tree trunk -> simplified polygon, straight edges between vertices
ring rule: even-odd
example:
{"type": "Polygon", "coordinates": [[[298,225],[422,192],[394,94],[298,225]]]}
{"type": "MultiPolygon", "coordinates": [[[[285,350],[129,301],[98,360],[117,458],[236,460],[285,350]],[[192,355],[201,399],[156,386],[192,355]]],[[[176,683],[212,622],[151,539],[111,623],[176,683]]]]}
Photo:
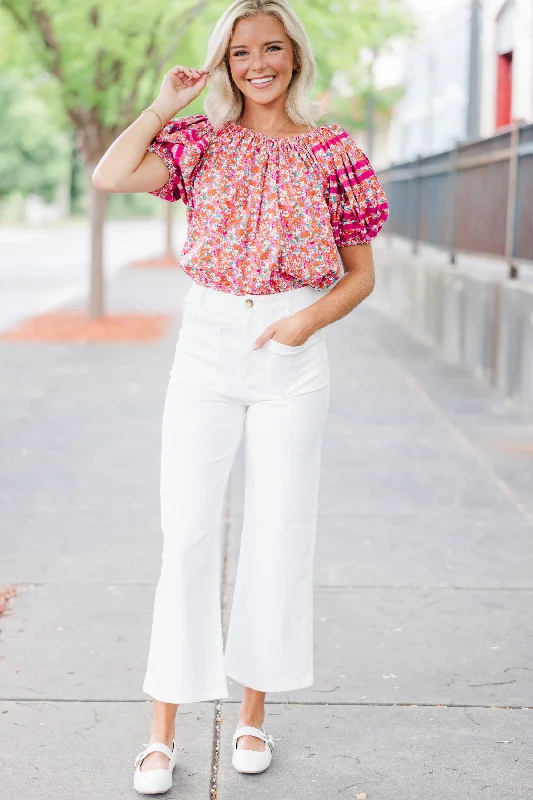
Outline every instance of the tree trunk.
{"type": "Polygon", "coordinates": [[[70,162],[69,185],[69,216],[74,213],[76,194],[76,177],[77,149],[75,132],[71,130],[70,139],[70,162]]]}
{"type": "MultiPolygon", "coordinates": [[[[97,190],[90,179],[90,195],[91,199],[90,208],[91,238],[90,273],[90,288],[88,313],[90,318],[94,319],[103,316],[105,312],[104,303],[103,245],[104,223],[108,197],[107,193],[97,190]]],[[[90,167],[89,171],[91,175],[94,167],[90,167]]]]}
{"type": "Polygon", "coordinates": [[[70,115],[78,134],[78,148],[83,157],[86,170],[88,193],[90,200],[91,253],[90,258],[90,286],[88,310],[89,318],[95,319],[105,314],[104,300],[103,237],[105,219],[108,197],[107,193],[96,189],[92,182],[92,175],[97,165],[114,140],[121,134],[124,129],[121,125],[108,128],[101,126],[98,109],[89,109],[83,112],[70,110],[70,115]]]}
{"type": "Polygon", "coordinates": [[[166,247],[165,258],[169,260],[174,259],[173,238],[173,204],[168,202],[167,201],[165,212],[166,234],[166,247]]]}

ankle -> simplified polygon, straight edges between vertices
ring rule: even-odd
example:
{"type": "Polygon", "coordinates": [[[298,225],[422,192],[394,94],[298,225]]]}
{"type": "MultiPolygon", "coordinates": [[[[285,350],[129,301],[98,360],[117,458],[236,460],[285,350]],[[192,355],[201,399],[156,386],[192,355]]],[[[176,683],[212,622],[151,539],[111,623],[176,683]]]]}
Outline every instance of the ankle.
{"type": "Polygon", "coordinates": [[[172,747],[172,743],[175,736],[175,726],[169,727],[153,726],[151,731],[150,740],[150,744],[156,742],[165,744],[170,747],[172,747]]]}
{"type": "Polygon", "coordinates": [[[265,715],[265,707],[245,707],[241,706],[238,715],[238,723],[241,725],[246,724],[254,726],[259,726],[264,723],[265,715]]]}

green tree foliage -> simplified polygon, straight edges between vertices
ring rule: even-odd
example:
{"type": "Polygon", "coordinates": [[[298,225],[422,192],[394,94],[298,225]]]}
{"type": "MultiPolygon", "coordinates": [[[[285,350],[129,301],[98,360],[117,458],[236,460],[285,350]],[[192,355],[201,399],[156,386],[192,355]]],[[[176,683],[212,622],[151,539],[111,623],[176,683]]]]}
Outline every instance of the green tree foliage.
{"type": "Polygon", "coordinates": [[[66,3],[62,0],[0,0],[0,5],[6,9],[27,37],[36,63],[56,78],[60,97],[66,113],[79,134],[79,144],[87,163],[94,164],[114,139],[156,96],[163,74],[184,46],[184,37],[191,23],[207,5],[207,1],[170,3],[166,0],[137,0],[133,3],[122,0],[84,0],[74,3],[66,3]]]}
{"type": "Polygon", "coordinates": [[[293,6],[303,21],[317,53],[318,79],[318,88],[324,90],[331,88],[331,80],[336,72],[341,71],[346,77],[356,92],[366,82],[366,68],[360,57],[362,50],[382,50],[394,39],[412,35],[414,29],[412,15],[405,0],[313,0],[312,4],[305,0],[293,0],[293,6]]]}
{"type": "Polygon", "coordinates": [[[7,14],[0,10],[0,198],[4,198],[14,192],[24,195],[35,193],[50,201],[54,199],[58,186],[68,178],[69,160],[69,147],[65,122],[54,83],[38,67],[32,56],[28,41],[16,28],[7,14]]]}
{"type": "Polygon", "coordinates": [[[54,199],[58,185],[68,178],[69,149],[67,137],[59,132],[53,120],[49,117],[46,107],[31,87],[25,87],[18,81],[2,77],[0,81],[0,197],[4,197],[14,191],[24,194],[34,193],[40,195],[50,202],[54,199]]]}

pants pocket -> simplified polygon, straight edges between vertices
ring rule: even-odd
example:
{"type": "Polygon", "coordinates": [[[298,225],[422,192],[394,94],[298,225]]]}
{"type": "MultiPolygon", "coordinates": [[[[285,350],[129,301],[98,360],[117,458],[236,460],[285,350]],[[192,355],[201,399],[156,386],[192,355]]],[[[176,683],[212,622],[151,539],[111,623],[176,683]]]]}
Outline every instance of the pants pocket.
{"type": "Polygon", "coordinates": [[[175,356],[170,375],[177,378],[198,384],[210,384],[216,379],[219,369],[222,328],[196,316],[190,316],[187,311],[183,317],[176,347],[175,356]]]}
{"type": "Polygon", "coordinates": [[[268,353],[268,377],[269,387],[272,392],[283,395],[300,393],[314,390],[324,387],[329,381],[329,367],[325,340],[319,331],[311,336],[303,345],[295,346],[287,345],[271,339],[266,342],[268,353]]]}

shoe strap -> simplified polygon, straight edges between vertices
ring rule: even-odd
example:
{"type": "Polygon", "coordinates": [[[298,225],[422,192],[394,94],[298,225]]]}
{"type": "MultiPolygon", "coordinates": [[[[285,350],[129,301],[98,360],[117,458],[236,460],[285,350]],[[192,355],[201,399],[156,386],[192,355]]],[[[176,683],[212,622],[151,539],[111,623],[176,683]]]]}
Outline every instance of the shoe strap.
{"type": "Polygon", "coordinates": [[[150,754],[154,752],[161,752],[167,756],[172,765],[175,759],[175,741],[173,744],[173,750],[163,743],[153,742],[155,743],[150,744],[137,756],[136,765],[140,767],[144,759],[150,754]]]}
{"type": "Polygon", "coordinates": [[[261,730],[252,726],[244,726],[237,728],[233,735],[233,743],[234,747],[239,737],[246,735],[255,736],[265,742],[271,752],[273,752],[274,746],[274,741],[273,736],[265,733],[264,726],[261,730]]]}

